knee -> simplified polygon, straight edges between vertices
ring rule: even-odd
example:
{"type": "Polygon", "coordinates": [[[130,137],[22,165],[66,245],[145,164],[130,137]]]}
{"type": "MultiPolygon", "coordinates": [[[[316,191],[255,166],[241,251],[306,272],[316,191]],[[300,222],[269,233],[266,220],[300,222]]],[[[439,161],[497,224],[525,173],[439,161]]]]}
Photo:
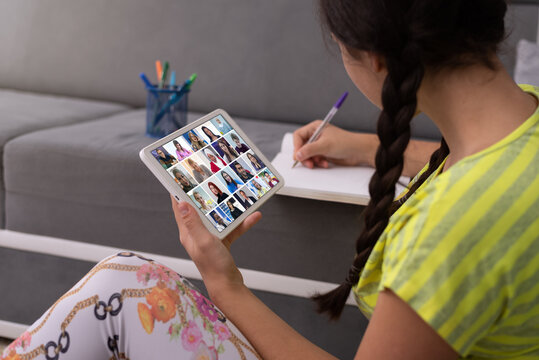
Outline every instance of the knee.
{"type": "Polygon", "coordinates": [[[107,257],[98,262],[96,266],[101,268],[107,264],[114,264],[126,266],[141,266],[147,263],[153,263],[153,260],[142,255],[133,252],[123,251],[125,252],[120,252],[107,257]]]}
{"type": "MultiPolygon", "coordinates": [[[[137,282],[143,285],[149,285],[147,284],[161,281],[166,283],[185,280],[182,276],[178,274],[173,270],[168,267],[153,260],[132,252],[121,252],[108,257],[97,264],[96,268],[102,269],[119,270],[124,273],[127,272],[135,276],[137,282]]],[[[110,275],[113,279],[118,272],[113,272],[110,275]]]]}

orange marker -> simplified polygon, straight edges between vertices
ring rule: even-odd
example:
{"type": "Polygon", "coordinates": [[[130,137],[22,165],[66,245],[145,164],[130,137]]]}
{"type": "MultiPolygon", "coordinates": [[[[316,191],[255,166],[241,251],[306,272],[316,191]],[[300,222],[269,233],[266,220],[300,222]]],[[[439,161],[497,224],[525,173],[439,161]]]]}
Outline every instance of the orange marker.
{"type": "Polygon", "coordinates": [[[157,78],[157,82],[158,84],[161,79],[163,70],[162,68],[162,65],[159,59],[155,62],[157,78]]]}

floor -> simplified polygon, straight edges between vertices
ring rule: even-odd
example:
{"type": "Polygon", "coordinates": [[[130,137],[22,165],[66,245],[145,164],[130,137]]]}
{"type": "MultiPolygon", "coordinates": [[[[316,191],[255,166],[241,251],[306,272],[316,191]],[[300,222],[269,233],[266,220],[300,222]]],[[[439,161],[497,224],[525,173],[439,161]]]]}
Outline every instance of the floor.
{"type": "Polygon", "coordinates": [[[3,338],[0,337],[0,356],[6,346],[10,344],[12,340],[7,339],[3,338]]]}

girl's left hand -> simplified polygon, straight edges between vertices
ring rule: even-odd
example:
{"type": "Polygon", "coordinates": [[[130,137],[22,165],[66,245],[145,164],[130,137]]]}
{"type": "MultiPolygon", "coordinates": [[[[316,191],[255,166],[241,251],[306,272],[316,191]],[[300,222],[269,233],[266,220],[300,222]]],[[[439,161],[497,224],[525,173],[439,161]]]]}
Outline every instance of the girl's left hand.
{"type": "Polygon", "coordinates": [[[261,219],[262,215],[259,211],[250,215],[222,241],[208,231],[194,208],[186,202],[178,202],[171,196],[173,210],[180,234],[180,241],[199,270],[211,298],[212,298],[221,291],[233,289],[239,286],[243,286],[243,278],[234,261],[229,251],[232,243],[261,219]]]}

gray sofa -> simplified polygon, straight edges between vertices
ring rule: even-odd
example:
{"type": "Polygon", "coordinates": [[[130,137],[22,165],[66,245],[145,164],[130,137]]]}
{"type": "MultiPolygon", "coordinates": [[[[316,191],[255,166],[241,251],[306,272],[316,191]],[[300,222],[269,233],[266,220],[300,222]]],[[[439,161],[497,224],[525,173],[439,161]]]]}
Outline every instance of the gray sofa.
{"type": "MultiPolygon", "coordinates": [[[[334,123],[346,128],[373,132],[377,111],[348,80],[336,51],[325,46],[312,0],[238,1],[121,0],[113,2],[102,0],[53,0],[38,2],[31,0],[7,0],[0,3],[1,29],[0,45],[6,54],[0,62],[0,226],[0,289],[0,336],[9,336],[17,324],[29,324],[93,265],[82,255],[67,256],[64,248],[38,250],[35,244],[40,239],[67,239],[78,244],[120,248],[185,259],[189,258],[177,241],[177,230],[171,214],[169,196],[138,159],[138,150],[154,140],[145,136],[145,93],[137,74],[142,71],[152,76],[155,59],[168,60],[180,78],[196,72],[200,75],[189,96],[189,121],[218,107],[226,109],[270,159],[278,152],[283,134],[324,115],[336,98],[346,89],[352,93],[334,123]],[[6,241],[11,237],[23,234],[39,235],[30,241],[6,241]]],[[[353,243],[359,232],[360,206],[280,196],[276,196],[262,208],[264,219],[232,247],[239,268],[331,283],[341,282],[353,253],[353,243]]],[[[257,294],[305,336],[340,358],[353,356],[367,322],[352,306],[348,306],[340,323],[332,324],[314,314],[311,302],[304,297],[277,293],[261,284],[257,294]]],[[[520,37],[535,41],[537,32],[537,8],[532,5],[513,5],[507,19],[512,31],[504,50],[503,62],[511,72],[514,62],[514,45],[520,37]]],[[[437,139],[438,134],[427,118],[414,121],[414,137],[437,139]]]]}

